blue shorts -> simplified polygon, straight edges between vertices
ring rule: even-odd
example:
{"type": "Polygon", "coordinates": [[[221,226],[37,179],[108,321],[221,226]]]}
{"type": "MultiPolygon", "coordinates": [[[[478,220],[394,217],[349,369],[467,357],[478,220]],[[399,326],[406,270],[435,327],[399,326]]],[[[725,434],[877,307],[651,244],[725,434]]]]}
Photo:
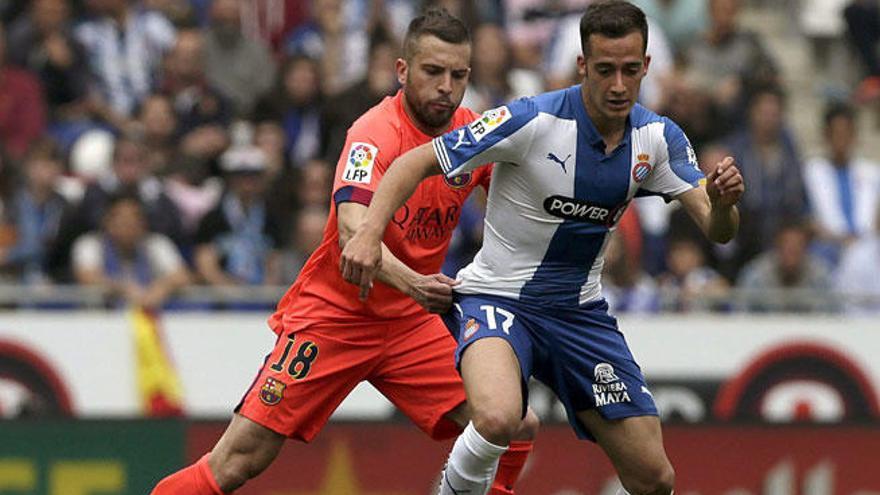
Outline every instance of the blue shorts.
{"type": "Polygon", "coordinates": [[[566,409],[569,421],[580,439],[596,440],[575,415],[582,410],[596,409],[605,420],[659,414],[641,371],[630,351],[614,317],[608,314],[608,305],[603,299],[574,309],[539,307],[509,298],[484,295],[455,294],[453,308],[444,317],[444,321],[458,342],[455,356],[458,367],[463,351],[474,342],[485,337],[499,337],[508,342],[514,350],[521,366],[524,405],[527,404],[527,382],[532,375],[552,389],[566,409]]]}

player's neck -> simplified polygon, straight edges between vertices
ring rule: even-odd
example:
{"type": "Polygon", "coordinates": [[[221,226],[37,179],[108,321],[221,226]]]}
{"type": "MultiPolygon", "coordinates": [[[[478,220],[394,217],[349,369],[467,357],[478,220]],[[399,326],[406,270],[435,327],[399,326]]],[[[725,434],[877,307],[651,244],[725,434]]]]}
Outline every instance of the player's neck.
{"type": "Polygon", "coordinates": [[[582,84],[581,93],[582,103],[588,116],[606,145],[606,152],[615,149],[623,137],[626,126],[626,117],[622,118],[609,118],[601,113],[591,102],[588,96],[586,87],[582,84]]]}
{"type": "Polygon", "coordinates": [[[418,117],[411,107],[404,94],[402,97],[402,105],[405,113],[408,119],[419,131],[428,136],[435,137],[442,135],[449,127],[452,120],[448,121],[439,127],[431,127],[423,123],[418,117]]]}

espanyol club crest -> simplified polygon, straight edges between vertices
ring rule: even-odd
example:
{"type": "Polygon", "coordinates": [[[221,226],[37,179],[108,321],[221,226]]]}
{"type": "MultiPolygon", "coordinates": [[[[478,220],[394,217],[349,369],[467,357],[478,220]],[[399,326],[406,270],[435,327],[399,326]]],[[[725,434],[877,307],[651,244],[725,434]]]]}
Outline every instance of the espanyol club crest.
{"type": "Polygon", "coordinates": [[[464,331],[463,336],[464,340],[466,340],[473,336],[480,327],[479,323],[475,319],[471,318],[466,322],[464,331]]]}
{"type": "Polygon", "coordinates": [[[455,177],[449,178],[444,175],[444,180],[446,184],[455,189],[462,188],[466,186],[471,183],[472,177],[472,173],[468,173],[462,174],[455,177]]]}
{"type": "Polygon", "coordinates": [[[635,166],[632,171],[632,177],[635,182],[640,183],[647,178],[653,168],[649,162],[649,155],[645,154],[640,154],[637,158],[639,161],[635,166]]]}
{"type": "Polygon", "coordinates": [[[271,377],[267,377],[266,381],[262,387],[260,393],[260,398],[262,402],[269,406],[277,405],[283,397],[283,393],[286,385],[271,377]]]}

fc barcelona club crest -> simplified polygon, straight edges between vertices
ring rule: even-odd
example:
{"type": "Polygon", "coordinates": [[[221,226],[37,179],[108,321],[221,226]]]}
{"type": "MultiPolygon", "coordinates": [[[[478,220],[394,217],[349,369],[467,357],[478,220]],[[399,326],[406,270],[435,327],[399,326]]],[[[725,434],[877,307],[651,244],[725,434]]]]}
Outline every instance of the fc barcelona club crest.
{"type": "Polygon", "coordinates": [[[267,377],[266,381],[262,387],[260,393],[260,398],[262,402],[269,406],[273,406],[279,403],[283,397],[283,393],[286,385],[276,379],[271,377],[267,377]]]}
{"type": "Polygon", "coordinates": [[[467,186],[471,182],[472,178],[472,173],[465,173],[451,178],[444,176],[444,179],[447,184],[448,185],[453,188],[461,188],[467,186]]]}

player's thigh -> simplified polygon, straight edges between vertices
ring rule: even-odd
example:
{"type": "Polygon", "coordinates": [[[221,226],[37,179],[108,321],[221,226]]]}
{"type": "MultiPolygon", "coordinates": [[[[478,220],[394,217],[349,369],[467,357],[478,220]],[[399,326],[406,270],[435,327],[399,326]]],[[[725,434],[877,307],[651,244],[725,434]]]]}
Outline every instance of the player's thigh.
{"type": "Polygon", "coordinates": [[[631,490],[650,493],[658,487],[667,486],[671,487],[674,474],[673,469],[664,449],[660,422],[657,416],[637,416],[611,420],[604,418],[596,409],[577,412],[579,419],[589,430],[611,461],[624,484],[631,490]]]}
{"type": "Polygon", "coordinates": [[[530,324],[515,301],[498,297],[461,295],[456,299],[455,312],[458,322],[458,341],[457,358],[474,423],[483,434],[488,430],[502,439],[508,439],[514,434],[526,412],[527,394],[527,380],[531,373],[532,359],[532,345],[530,324]],[[480,430],[481,425],[489,427],[480,430]]]}
{"type": "Polygon", "coordinates": [[[441,439],[456,435],[466,421],[463,412],[465,396],[461,378],[455,368],[454,356],[456,347],[454,339],[438,317],[434,315],[424,315],[420,317],[397,322],[388,326],[382,357],[369,377],[370,382],[421,429],[434,438],[441,439]]]}
{"type": "Polygon", "coordinates": [[[309,442],[324,425],[332,413],[357,384],[365,379],[381,353],[381,329],[366,323],[357,325],[344,325],[320,323],[303,323],[285,328],[256,378],[235,411],[241,415],[284,436],[309,442]]]}
{"type": "Polygon", "coordinates": [[[523,399],[522,392],[522,378],[517,357],[512,347],[506,340],[496,337],[480,338],[472,343],[462,354],[460,361],[461,372],[469,405],[474,415],[497,413],[515,417],[518,421],[522,416],[523,399]]]}

